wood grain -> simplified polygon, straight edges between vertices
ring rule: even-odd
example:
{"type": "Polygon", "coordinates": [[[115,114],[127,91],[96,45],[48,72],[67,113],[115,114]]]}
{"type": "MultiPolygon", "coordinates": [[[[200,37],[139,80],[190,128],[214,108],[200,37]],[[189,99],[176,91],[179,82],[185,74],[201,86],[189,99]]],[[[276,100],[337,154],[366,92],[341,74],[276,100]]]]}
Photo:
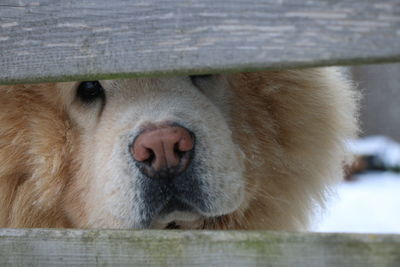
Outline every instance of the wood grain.
{"type": "Polygon", "coordinates": [[[400,0],[310,0],[306,1],[290,0],[227,0],[223,1],[207,0],[197,1],[189,0],[73,0],[65,1],[43,0],[1,0],[0,5],[0,83],[8,83],[118,78],[130,76],[199,73],[299,67],[400,61],[400,0]]]}
{"type": "Polygon", "coordinates": [[[130,231],[120,230],[90,230],[0,229],[0,265],[27,266],[92,265],[121,266],[145,266],[149,265],[166,266],[247,266],[305,266],[309,267],[332,266],[400,266],[400,235],[345,234],[296,233],[257,231],[130,231]]]}

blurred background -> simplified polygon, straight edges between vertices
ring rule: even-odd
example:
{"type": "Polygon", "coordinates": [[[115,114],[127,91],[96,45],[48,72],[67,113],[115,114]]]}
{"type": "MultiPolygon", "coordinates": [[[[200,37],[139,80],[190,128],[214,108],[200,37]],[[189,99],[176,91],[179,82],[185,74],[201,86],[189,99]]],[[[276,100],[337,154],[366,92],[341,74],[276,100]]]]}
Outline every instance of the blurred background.
{"type": "Polygon", "coordinates": [[[349,74],[353,79],[363,96],[361,103],[361,122],[362,134],[358,140],[350,140],[349,146],[356,156],[356,159],[352,166],[348,166],[346,178],[338,185],[336,194],[331,197],[327,207],[327,211],[319,222],[314,227],[313,231],[326,232],[359,232],[382,233],[400,233],[400,64],[378,64],[352,67],[348,69],[349,74]]]}

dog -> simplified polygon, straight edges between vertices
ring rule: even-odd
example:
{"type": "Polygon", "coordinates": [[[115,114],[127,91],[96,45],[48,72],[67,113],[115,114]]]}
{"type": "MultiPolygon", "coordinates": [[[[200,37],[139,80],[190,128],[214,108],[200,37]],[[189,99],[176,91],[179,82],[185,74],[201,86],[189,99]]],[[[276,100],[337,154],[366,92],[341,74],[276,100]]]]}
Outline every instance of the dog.
{"type": "Polygon", "coordinates": [[[343,166],[350,157],[345,146],[345,141],[357,135],[357,93],[348,79],[337,68],[313,68],[294,70],[262,71],[257,72],[111,80],[0,86],[0,227],[114,228],[121,229],[241,229],[306,230],[316,211],[322,207],[331,187],[343,178],[343,166]]]}

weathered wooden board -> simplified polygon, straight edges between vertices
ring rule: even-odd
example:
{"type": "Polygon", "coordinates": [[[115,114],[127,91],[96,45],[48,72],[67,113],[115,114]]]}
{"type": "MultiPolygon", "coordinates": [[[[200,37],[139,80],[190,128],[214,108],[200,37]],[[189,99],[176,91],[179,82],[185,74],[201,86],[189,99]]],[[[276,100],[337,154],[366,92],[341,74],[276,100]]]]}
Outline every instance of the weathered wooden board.
{"type": "Polygon", "coordinates": [[[371,266],[400,266],[400,235],[344,234],[296,233],[256,231],[159,231],[89,230],[56,230],[34,229],[26,230],[0,229],[0,265],[25,266],[92,265],[126,266],[130,265],[141,266],[149,265],[176,266],[189,266],[193,265],[204,266],[305,266],[309,267],[318,266],[358,266],[362,267],[371,266]]]}
{"type": "Polygon", "coordinates": [[[43,0],[0,0],[0,83],[53,81],[124,77],[128,75],[155,75],[177,73],[200,73],[267,68],[296,67],[381,62],[400,61],[400,0],[309,0],[305,1],[291,0],[198,0],[73,0],[65,1],[43,0]]]}

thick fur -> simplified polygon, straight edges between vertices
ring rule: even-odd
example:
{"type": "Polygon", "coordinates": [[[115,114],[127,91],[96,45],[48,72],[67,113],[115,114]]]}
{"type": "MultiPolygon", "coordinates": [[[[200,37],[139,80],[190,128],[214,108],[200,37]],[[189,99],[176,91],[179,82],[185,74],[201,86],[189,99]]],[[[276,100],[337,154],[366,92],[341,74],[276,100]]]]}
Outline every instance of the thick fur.
{"type": "Polygon", "coordinates": [[[345,147],[346,139],[353,138],[357,132],[356,103],[357,96],[351,85],[335,68],[322,68],[218,75],[202,78],[194,78],[194,84],[186,77],[145,78],[115,81],[100,81],[106,90],[106,102],[88,107],[78,103],[75,96],[77,83],[58,83],[6,86],[0,86],[0,227],[145,228],[166,228],[168,219],[142,224],[143,205],[147,205],[135,182],[140,175],[125,154],[125,145],[146,123],[177,122],[193,131],[200,137],[196,139],[196,163],[199,167],[194,178],[205,182],[208,187],[202,187],[204,198],[208,199],[207,208],[192,220],[180,214],[169,221],[183,219],[178,223],[181,228],[305,230],[315,210],[322,207],[330,186],[342,178],[343,166],[348,157],[345,147]]]}

